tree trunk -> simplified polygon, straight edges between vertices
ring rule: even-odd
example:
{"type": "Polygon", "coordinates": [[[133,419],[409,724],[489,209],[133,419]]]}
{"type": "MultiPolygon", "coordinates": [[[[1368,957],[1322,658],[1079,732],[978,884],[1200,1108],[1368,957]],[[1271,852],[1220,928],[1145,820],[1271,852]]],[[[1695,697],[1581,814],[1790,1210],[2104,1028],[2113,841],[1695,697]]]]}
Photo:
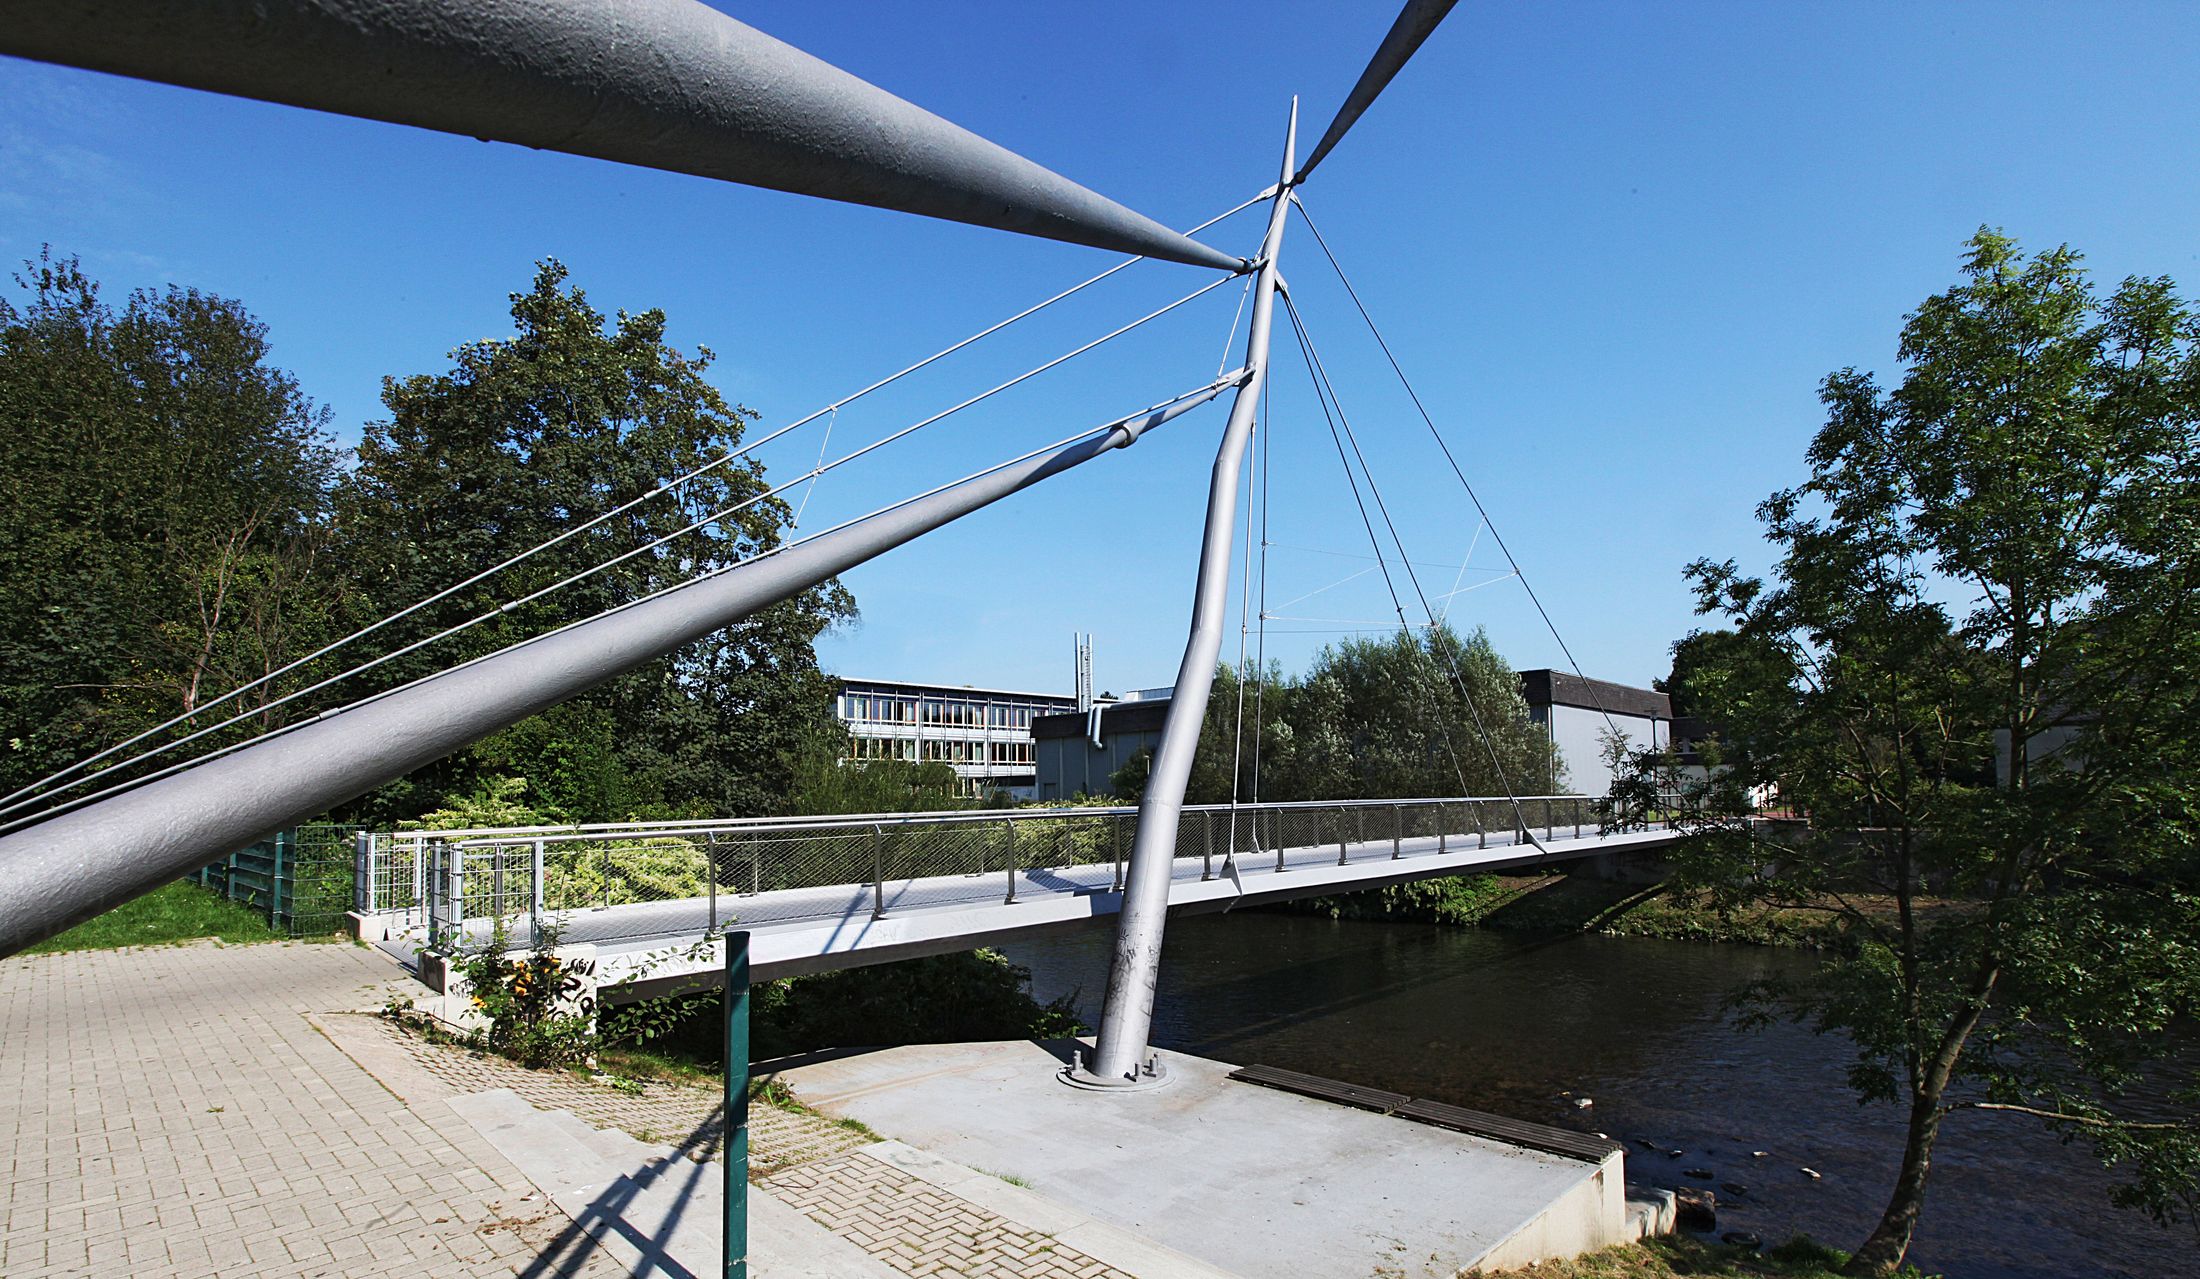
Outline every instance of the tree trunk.
{"type": "Polygon", "coordinates": [[[1902,1162],[1888,1203],[1878,1224],[1841,1272],[1851,1276],[1881,1276],[1890,1274],[1902,1265],[1920,1217],[1932,1155],[1943,1116],[1939,1103],[1947,1078],[1943,1074],[1913,1096],[1902,1162]]]}

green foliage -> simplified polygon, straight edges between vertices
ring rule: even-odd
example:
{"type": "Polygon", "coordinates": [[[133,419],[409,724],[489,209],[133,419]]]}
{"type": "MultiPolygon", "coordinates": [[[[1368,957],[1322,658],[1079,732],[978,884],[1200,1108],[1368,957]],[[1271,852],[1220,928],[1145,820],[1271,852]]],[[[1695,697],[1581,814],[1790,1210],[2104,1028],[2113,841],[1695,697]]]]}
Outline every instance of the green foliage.
{"type": "Polygon", "coordinates": [[[595,1039],[592,1014],[574,1007],[565,994],[565,983],[574,976],[573,964],[556,956],[554,930],[545,929],[532,950],[517,955],[507,954],[508,935],[500,917],[490,939],[479,950],[461,958],[457,965],[467,984],[474,1009],[486,1020],[486,1026],[468,1037],[476,1045],[534,1069],[577,1063],[592,1054],[595,1039]]]}
{"type": "Polygon", "coordinates": [[[994,951],[982,950],[774,981],[752,992],[752,1035],[758,1057],[835,1047],[958,1042],[989,1039],[1066,1037],[1082,1032],[1068,999],[1041,1006],[1028,995],[1029,972],[994,951]]]}
{"type": "MultiPolygon", "coordinates": [[[[269,366],[267,330],[238,303],[186,288],[133,292],[119,309],[105,301],[74,259],[55,258],[49,250],[14,277],[27,298],[0,297],[0,563],[0,790],[10,790],[82,757],[88,744],[119,741],[297,657],[325,638],[340,593],[328,570],[326,506],[337,465],[326,432],[327,414],[303,395],[291,375],[269,366]]],[[[264,691],[242,700],[240,711],[264,705],[264,691]]]]}
{"type": "Polygon", "coordinates": [[[960,796],[953,767],[940,761],[847,760],[847,733],[837,724],[811,733],[797,748],[791,763],[791,787],[785,810],[794,815],[943,811],[979,807],[979,801],[960,796]]]}
{"type": "Polygon", "coordinates": [[[175,881],[26,949],[25,954],[106,949],[146,945],[165,945],[212,938],[231,943],[277,940],[283,937],[258,914],[239,903],[227,901],[188,881],[175,881]]]}
{"type": "MultiPolygon", "coordinates": [[[[979,950],[758,983],[751,991],[751,1053],[759,1059],[829,1048],[1024,1038],[1057,1038],[1083,1033],[1068,998],[1042,1005],[1028,994],[1029,972],[994,951],[979,950]]],[[[674,1057],[716,1067],[722,1054],[722,1004],[714,993],[683,1009],[678,1023],[659,1043],[659,1050],[674,1057]]],[[[607,1013],[607,1024],[615,1028],[628,1010],[607,1013]]]]}
{"type": "MultiPolygon", "coordinates": [[[[459,346],[446,370],[384,380],[385,420],[367,424],[353,467],[340,466],[321,410],[270,360],[267,330],[236,302],[181,288],[138,292],[111,306],[74,261],[45,254],[27,264],[14,295],[0,296],[0,555],[11,567],[0,583],[0,789],[11,789],[272,671],[344,633],[439,592],[739,449],[750,417],[708,381],[713,353],[669,345],[662,311],[599,313],[553,260],[511,302],[512,334],[459,346]]],[[[816,665],[814,640],[855,613],[851,596],[831,581],[380,789],[337,815],[379,827],[474,806],[474,798],[523,779],[532,812],[595,820],[782,812],[804,744],[833,726],[830,683],[816,665]]],[[[760,462],[748,457],[717,467],[382,629],[364,645],[241,698],[234,709],[259,713],[213,745],[395,685],[778,547],[792,514],[769,490],[760,462]],[[467,631],[280,708],[266,705],[340,669],[478,618],[467,631]],[[521,606],[500,607],[622,556],[617,564],[521,606]]]]}
{"type": "Polygon", "coordinates": [[[2166,279],[2131,279],[2101,298],[2066,247],[2027,259],[2011,239],[1983,230],[1969,243],[1963,282],[1921,305],[1902,331],[1903,379],[1890,391],[1852,368],[1825,379],[1826,423],[1809,449],[1810,479],[1759,508],[1778,559],[1768,579],[1745,577],[1730,560],[1692,565],[1701,610],[1725,618],[1730,634],[1691,637],[1675,680],[1717,729],[1711,776],[1686,788],[1694,841],[1677,859],[1685,883],[1718,904],[1831,909],[1851,943],[1811,981],[1758,994],[1856,1043],[1851,1079],[1864,1098],[1901,1102],[1909,1115],[1902,1168],[1881,1221],[1849,1266],[1882,1274],[1901,1261],[1922,1206],[1930,1157],[1946,1117],[1981,1105],[2040,1116],[2134,1174],[2122,1198],[2168,1220],[2200,1207],[2200,1129],[2128,1110],[2123,1096],[2141,1077],[2172,1078],[2187,1113],[2200,1098],[2200,1079],[2163,1057],[2200,1003],[2200,625],[2200,325],[2166,279]],[[1769,783],[1809,818],[1772,842],[1746,820],[1748,787],[1769,783]],[[1953,898],[1960,909],[1920,910],[1926,894],[1953,898]],[[1862,908],[1867,895],[1893,902],[1890,913],[1862,908]]]}
{"type": "MultiPolygon", "coordinates": [[[[1258,797],[1265,801],[1553,793],[1563,774],[1546,730],[1532,721],[1516,676],[1480,630],[1464,638],[1441,626],[1431,633],[1351,640],[1322,649],[1305,675],[1294,680],[1274,665],[1262,679],[1243,678],[1230,666],[1218,668],[1187,790],[1188,803],[1218,803],[1253,799],[1255,745],[1259,746],[1258,797]]],[[[1142,793],[1151,762],[1135,756],[1110,779],[1115,789],[1133,802],[1142,793]]]]}
{"type": "Polygon", "coordinates": [[[487,829],[562,824],[569,820],[563,810],[529,803],[526,797],[531,786],[525,777],[491,776],[480,778],[469,792],[447,796],[444,804],[398,824],[400,830],[446,830],[487,829]]]}
{"type": "Polygon", "coordinates": [[[1373,919],[1464,926],[1480,923],[1488,914],[1517,895],[1517,890],[1492,875],[1468,875],[1421,880],[1389,886],[1375,891],[1305,899],[1278,907],[1292,913],[1312,913],[1340,919],[1373,919]]]}
{"type": "Polygon", "coordinates": [[[556,952],[560,939],[556,928],[544,927],[528,952],[507,954],[508,937],[502,919],[481,947],[456,961],[471,993],[471,1002],[486,1024],[464,1036],[469,1045],[499,1054],[533,1070],[591,1063],[607,1048],[638,1046],[671,1033],[706,1002],[700,995],[642,1002],[599,1021],[592,1003],[584,1007],[572,994],[581,985],[576,961],[562,960],[556,952]]]}
{"type": "MultiPolygon", "coordinates": [[[[448,371],[385,380],[387,420],[367,425],[356,469],[337,493],[345,567],[360,582],[361,622],[396,601],[418,600],[738,449],[750,412],[731,405],[705,377],[715,356],[705,347],[688,354],[665,342],[666,316],[655,310],[604,317],[550,260],[526,292],[511,295],[514,335],[460,346],[448,371]]],[[[831,685],[818,669],[812,643],[827,627],[854,616],[852,597],[829,582],[518,726],[367,801],[365,812],[396,815],[429,807],[491,775],[528,777],[540,803],[592,819],[778,812],[792,788],[791,763],[808,737],[831,725],[831,685]]],[[[716,467],[392,628],[407,639],[456,624],[704,520],[703,526],[540,600],[500,614],[444,645],[392,663],[381,673],[391,683],[612,607],[779,546],[791,517],[753,457],[716,467]]]]}

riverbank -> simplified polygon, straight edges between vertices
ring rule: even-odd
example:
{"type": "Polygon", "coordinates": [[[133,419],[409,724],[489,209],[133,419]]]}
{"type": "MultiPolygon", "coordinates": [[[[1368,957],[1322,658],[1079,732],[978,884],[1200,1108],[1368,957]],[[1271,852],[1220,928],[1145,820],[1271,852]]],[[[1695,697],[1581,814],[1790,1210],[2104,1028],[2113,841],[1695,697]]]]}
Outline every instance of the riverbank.
{"type": "MultiPolygon", "coordinates": [[[[1742,1027],[1727,1015],[1730,993],[1755,982],[1808,980],[1818,952],[1790,947],[1343,920],[1243,910],[1172,921],[1154,1015],[1155,1044],[1210,1058],[1267,1065],[1610,1138],[1628,1146],[1628,1178],[1644,1186],[1707,1190],[1717,1196],[1717,1234],[1746,1231],[1772,1243],[1798,1235],[1852,1247],[1876,1222],[1897,1169],[1904,1114],[1899,1106],[1859,1105],[1846,1079],[1854,1047],[1796,1022],[1742,1027]]],[[[2130,1279],[2190,1272],[2190,1239],[2111,1206],[2116,1175],[2048,1131],[1971,1114],[1951,1118],[1913,1256],[1922,1269],[1968,1279],[2130,1279]]],[[[1108,929],[1005,944],[1009,959],[1030,969],[1037,999],[1071,998],[1086,1021],[1096,1017],[1113,951],[1108,929]]]]}
{"type": "MultiPolygon", "coordinates": [[[[1479,875],[1427,880],[1349,896],[1311,898],[1266,909],[1338,919],[1420,923],[1538,934],[1592,934],[1805,949],[1826,949],[1842,945],[1843,932],[1832,910],[1808,906],[1788,908],[1748,907],[1723,911],[1703,896],[1664,882],[1646,883],[1601,878],[1584,868],[1552,873],[1479,875]]],[[[1893,903],[1866,898],[1857,904],[1868,913],[1894,915],[1893,903]]],[[[1954,909],[1950,902],[1923,902],[1924,912],[1954,909]]]]}
{"type": "MultiPolygon", "coordinates": [[[[1847,1261],[1846,1255],[1802,1237],[1763,1251],[1675,1237],[1617,1246],[1568,1260],[1544,1262],[1514,1270],[1468,1273],[1496,1279],[1753,1279],[1839,1279],[1838,1267],[1847,1261]]],[[[1902,1274],[1919,1279],[1935,1279],[1908,1268],[1902,1274]]]]}

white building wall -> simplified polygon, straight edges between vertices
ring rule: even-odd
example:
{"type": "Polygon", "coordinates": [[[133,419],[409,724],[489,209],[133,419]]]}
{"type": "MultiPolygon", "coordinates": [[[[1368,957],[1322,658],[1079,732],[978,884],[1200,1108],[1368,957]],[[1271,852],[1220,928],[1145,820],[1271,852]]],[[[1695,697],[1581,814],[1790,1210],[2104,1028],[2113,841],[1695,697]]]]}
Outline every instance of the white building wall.
{"type": "Polygon", "coordinates": [[[1564,705],[1536,709],[1545,715],[1562,770],[1558,791],[1598,796],[1609,793],[1614,775],[1603,759],[1603,736],[1614,727],[1628,740],[1630,750],[1660,749],[1670,745],[1670,720],[1613,713],[1608,724],[1604,711],[1564,705]]]}

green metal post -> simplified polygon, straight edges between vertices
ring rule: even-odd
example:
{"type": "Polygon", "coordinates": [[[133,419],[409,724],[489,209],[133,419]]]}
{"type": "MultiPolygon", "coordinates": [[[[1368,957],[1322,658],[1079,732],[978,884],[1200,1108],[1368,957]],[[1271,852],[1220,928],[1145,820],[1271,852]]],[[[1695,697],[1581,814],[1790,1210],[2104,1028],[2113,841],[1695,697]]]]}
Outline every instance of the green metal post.
{"type": "Polygon", "coordinates": [[[723,1167],[724,1209],[723,1232],[723,1279],[748,1279],[746,1191],[748,1183],[749,1143],[748,1125],[750,1052],[748,1000],[749,990],[749,932],[741,931],[726,933],[725,1040],[725,1095],[726,1127],[723,1167]]]}

